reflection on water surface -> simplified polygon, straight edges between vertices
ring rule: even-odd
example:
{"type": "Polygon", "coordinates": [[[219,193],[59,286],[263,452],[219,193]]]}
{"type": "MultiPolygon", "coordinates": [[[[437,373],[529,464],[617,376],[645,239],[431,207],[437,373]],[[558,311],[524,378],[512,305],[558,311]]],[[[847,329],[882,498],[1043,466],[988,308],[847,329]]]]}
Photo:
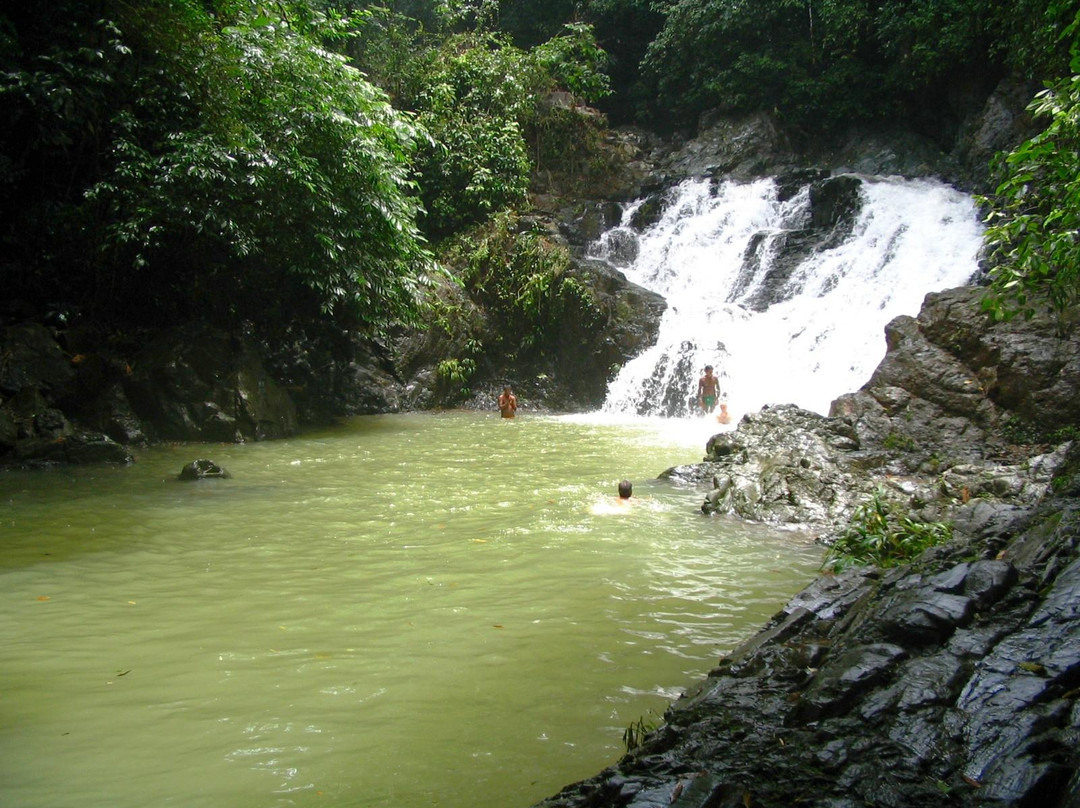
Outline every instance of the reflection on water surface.
{"type": "Polygon", "coordinates": [[[367,417],[295,440],[249,445],[159,447],[141,453],[134,467],[0,473],[0,804],[30,808],[180,806],[526,806],[617,759],[627,725],[662,713],[666,703],[754,630],[814,574],[821,552],[799,535],[701,516],[701,494],[654,480],[666,466],[699,460],[709,425],[608,424],[580,419],[451,412],[367,417]],[[231,480],[187,484],[174,479],[183,463],[209,456],[234,474],[231,480]],[[635,482],[632,508],[608,508],[623,477],[635,482]]]}

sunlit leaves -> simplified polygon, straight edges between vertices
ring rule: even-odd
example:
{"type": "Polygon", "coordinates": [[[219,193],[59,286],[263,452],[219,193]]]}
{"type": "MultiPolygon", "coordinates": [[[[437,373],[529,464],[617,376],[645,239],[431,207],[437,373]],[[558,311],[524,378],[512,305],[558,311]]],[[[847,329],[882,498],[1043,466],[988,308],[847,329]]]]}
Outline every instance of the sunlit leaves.
{"type": "MultiPolygon", "coordinates": [[[[348,36],[347,20],[319,13],[302,0],[267,5],[243,1],[151,0],[134,8],[123,2],[105,2],[113,45],[89,67],[78,66],[70,55],[59,61],[82,70],[81,87],[100,87],[76,122],[93,128],[92,141],[83,134],[83,154],[93,151],[93,163],[68,172],[72,226],[63,238],[82,245],[94,264],[84,295],[74,274],[66,285],[73,297],[102,309],[128,308],[137,297],[151,318],[154,310],[171,315],[201,308],[204,316],[229,311],[252,320],[341,315],[343,325],[372,327],[415,311],[415,289],[431,264],[416,226],[419,203],[411,166],[419,131],[413,119],[394,110],[386,97],[326,45],[348,36]]],[[[54,64],[47,79],[74,86],[54,64]]],[[[30,85],[24,81],[21,97],[30,100],[30,85]]]]}
{"type": "Polygon", "coordinates": [[[519,120],[524,117],[531,101],[530,82],[535,70],[525,53],[494,38],[467,36],[454,39],[432,54],[414,100],[419,119],[432,139],[421,146],[420,167],[427,230],[439,236],[485,220],[493,213],[525,202],[530,168],[519,120]]]}
{"type": "MultiPolygon", "coordinates": [[[[1050,120],[1045,130],[1004,157],[999,166],[1006,176],[993,195],[982,201],[990,206],[985,240],[993,266],[991,293],[985,300],[986,307],[998,318],[1020,313],[1031,315],[1037,307],[1047,304],[1058,312],[1080,300],[1080,75],[1075,75],[1041,92],[1029,109],[1038,118],[1050,120]]],[[[1075,66],[1080,73],[1080,58],[1075,66]]]]}
{"type": "Polygon", "coordinates": [[[143,160],[145,183],[131,187],[121,206],[127,214],[141,220],[139,256],[194,232],[238,259],[258,259],[260,269],[290,274],[316,293],[324,312],[347,311],[370,323],[411,310],[413,285],[426,264],[415,226],[416,207],[408,174],[416,131],[412,125],[390,107],[386,99],[340,58],[283,23],[262,15],[249,20],[239,13],[231,26],[203,32],[196,74],[178,77],[193,96],[204,99],[185,131],[168,135],[162,148],[143,160]]]}

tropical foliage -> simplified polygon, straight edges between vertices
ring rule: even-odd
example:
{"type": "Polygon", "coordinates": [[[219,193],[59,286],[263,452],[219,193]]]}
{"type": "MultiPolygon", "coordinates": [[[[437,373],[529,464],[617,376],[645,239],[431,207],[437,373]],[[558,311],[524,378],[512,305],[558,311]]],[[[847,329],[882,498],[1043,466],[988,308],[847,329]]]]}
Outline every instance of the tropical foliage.
{"type": "MultiPolygon", "coordinates": [[[[370,19],[365,28],[367,45],[356,54],[374,81],[392,92],[396,106],[413,111],[430,137],[422,143],[416,164],[425,212],[422,223],[426,233],[437,240],[484,221],[497,212],[524,207],[532,173],[539,163],[555,163],[563,158],[577,159],[595,145],[593,120],[547,101],[552,93],[569,94],[576,103],[593,103],[609,93],[605,54],[597,45],[591,27],[581,24],[564,25],[555,36],[526,51],[517,46],[504,34],[473,29],[455,33],[461,14],[443,16],[442,25],[451,32],[434,36],[418,21],[395,17],[370,19]]],[[[491,15],[478,12],[481,20],[491,15]]]]}
{"type": "Polygon", "coordinates": [[[3,96],[16,116],[6,138],[20,142],[23,162],[10,166],[5,178],[20,207],[6,211],[9,226],[38,232],[23,248],[39,252],[23,259],[28,267],[57,262],[51,293],[100,314],[125,309],[155,323],[161,316],[185,317],[196,307],[205,315],[263,319],[287,305],[279,318],[335,316],[344,323],[367,328],[411,312],[428,262],[415,223],[418,208],[409,171],[417,132],[415,124],[390,106],[385,96],[322,44],[344,33],[335,21],[296,4],[290,17],[269,15],[253,4],[221,2],[211,11],[203,3],[155,0],[134,9],[123,3],[107,3],[108,19],[71,32],[73,36],[93,35],[93,46],[77,48],[74,42],[31,43],[19,38],[9,44],[23,48],[17,69],[9,70],[3,96]],[[50,244],[64,244],[67,256],[49,255],[50,244]],[[40,169],[55,161],[56,173],[40,169]],[[25,210],[26,198],[39,204],[25,210]]]}
{"type": "Polygon", "coordinates": [[[841,531],[827,553],[823,568],[838,572],[853,566],[872,565],[885,568],[911,561],[929,547],[949,540],[952,535],[952,528],[945,523],[919,521],[908,515],[905,509],[889,501],[879,490],[857,507],[847,525],[841,531]]]}
{"type": "Polygon", "coordinates": [[[572,321],[581,325],[584,331],[599,324],[600,313],[590,291],[569,272],[570,260],[565,248],[555,246],[538,233],[516,233],[518,223],[513,215],[504,214],[494,218],[480,230],[447,244],[443,253],[447,262],[458,267],[465,290],[488,313],[490,334],[485,346],[488,352],[507,361],[534,361],[556,350],[560,326],[572,321]]]}
{"type": "MultiPolygon", "coordinates": [[[[1080,300],[1080,125],[1080,53],[1073,60],[1074,75],[1053,84],[1040,93],[1029,108],[1037,120],[1047,121],[1046,129],[1000,159],[998,167],[1005,177],[992,196],[982,200],[990,206],[986,239],[992,263],[992,292],[985,300],[986,307],[999,318],[1020,312],[1030,316],[1038,306],[1046,304],[1059,312],[1080,300]]],[[[1080,14],[1071,29],[1074,33],[1080,25],[1080,14]]]]}
{"type": "Polygon", "coordinates": [[[850,0],[679,0],[669,9],[662,30],[649,45],[643,64],[646,77],[657,92],[656,115],[671,114],[676,121],[690,123],[704,110],[716,108],[732,111],[775,110],[791,125],[810,135],[853,121],[879,119],[903,114],[908,120],[946,127],[964,90],[991,88],[1009,64],[1042,70],[1061,70],[1067,60],[1056,42],[1043,40],[1048,30],[1060,30],[1076,10],[1057,0],[1024,0],[1016,4],[1001,4],[988,0],[885,0],[879,3],[850,0]]]}

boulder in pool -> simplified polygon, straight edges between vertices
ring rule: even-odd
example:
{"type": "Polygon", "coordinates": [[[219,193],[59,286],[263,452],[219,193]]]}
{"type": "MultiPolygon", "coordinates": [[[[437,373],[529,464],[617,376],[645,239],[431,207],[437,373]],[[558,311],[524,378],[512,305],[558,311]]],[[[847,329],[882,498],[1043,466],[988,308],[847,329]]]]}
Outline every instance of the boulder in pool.
{"type": "Polygon", "coordinates": [[[199,459],[191,462],[184,466],[179,475],[179,479],[187,481],[206,479],[225,479],[231,476],[227,470],[208,459],[199,459]]]}

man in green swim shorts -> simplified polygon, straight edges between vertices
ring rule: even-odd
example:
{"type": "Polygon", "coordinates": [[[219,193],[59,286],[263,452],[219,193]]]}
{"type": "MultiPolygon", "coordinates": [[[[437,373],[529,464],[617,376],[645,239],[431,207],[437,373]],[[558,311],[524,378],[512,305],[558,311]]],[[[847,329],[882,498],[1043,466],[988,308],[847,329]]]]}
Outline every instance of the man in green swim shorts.
{"type": "Polygon", "coordinates": [[[703,413],[712,413],[716,406],[718,395],[718,379],[713,374],[713,366],[707,365],[698,385],[698,401],[703,413]]]}

